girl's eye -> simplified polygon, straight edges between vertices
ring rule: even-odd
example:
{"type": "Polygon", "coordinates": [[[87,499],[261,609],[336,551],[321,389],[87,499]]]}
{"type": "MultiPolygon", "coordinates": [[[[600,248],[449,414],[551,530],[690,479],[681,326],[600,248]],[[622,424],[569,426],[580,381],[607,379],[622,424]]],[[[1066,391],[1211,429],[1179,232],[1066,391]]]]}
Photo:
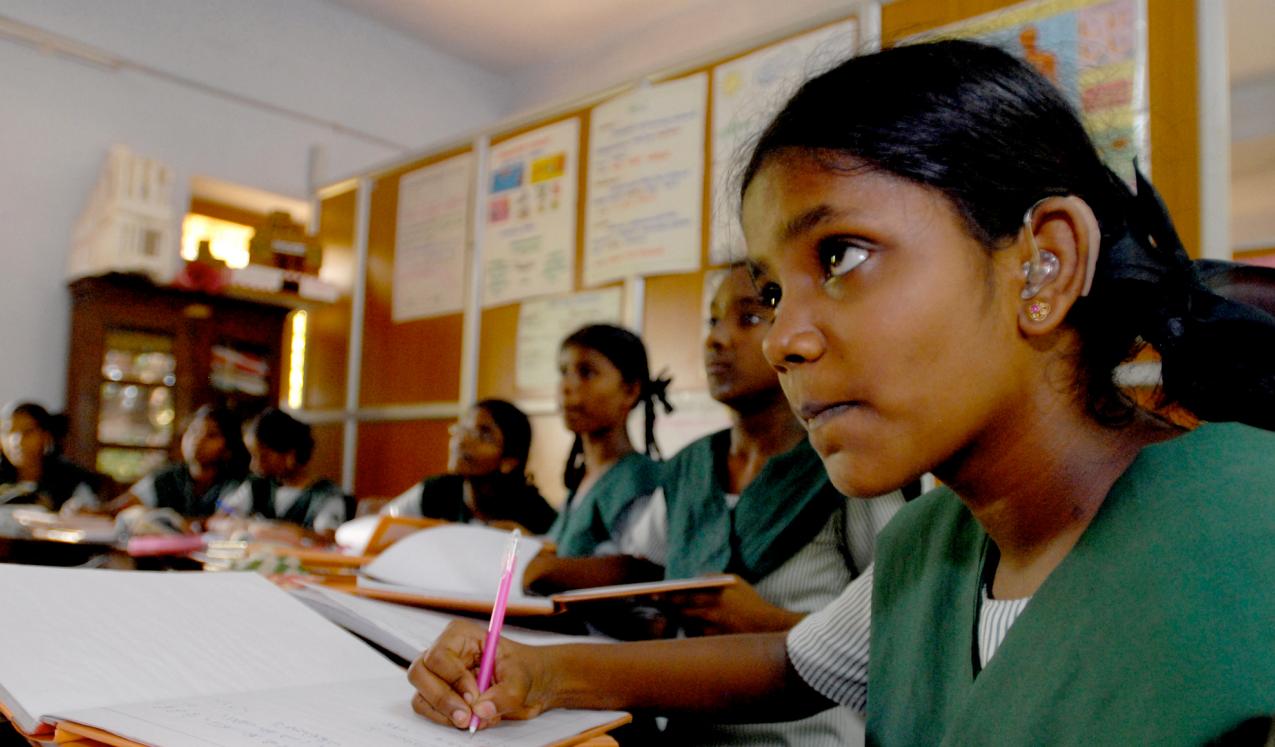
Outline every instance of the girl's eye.
{"type": "Polygon", "coordinates": [[[763,304],[770,308],[777,308],[782,295],[781,287],[777,284],[772,282],[764,282],[759,289],[759,296],[763,304]]]}
{"type": "Polygon", "coordinates": [[[741,315],[739,325],[746,328],[751,327],[761,324],[763,320],[761,316],[757,314],[748,313],[741,315]]]}
{"type": "Polygon", "coordinates": [[[858,266],[868,258],[869,252],[842,239],[833,238],[821,241],[818,248],[820,261],[824,269],[825,278],[829,279],[847,274],[858,266]]]}

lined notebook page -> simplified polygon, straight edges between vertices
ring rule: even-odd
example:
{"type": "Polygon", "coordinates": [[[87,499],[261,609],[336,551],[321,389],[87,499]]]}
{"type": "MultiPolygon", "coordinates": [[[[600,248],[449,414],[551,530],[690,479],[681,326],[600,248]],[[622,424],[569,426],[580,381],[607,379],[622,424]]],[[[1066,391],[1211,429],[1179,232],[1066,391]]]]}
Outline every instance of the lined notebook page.
{"type": "Polygon", "coordinates": [[[0,685],[21,729],[34,732],[42,715],[116,703],[282,687],[356,679],[405,676],[397,666],[255,573],[158,573],[0,565],[0,595],[5,607],[0,645],[0,685]]]}
{"type": "MultiPolygon", "coordinates": [[[[433,643],[451,621],[460,617],[437,612],[365,598],[312,585],[290,592],[313,609],[334,622],[372,641],[406,660],[412,660],[433,643]]],[[[531,645],[545,645],[565,643],[605,643],[613,640],[602,635],[573,636],[533,630],[506,625],[501,633],[504,638],[531,645]]]]}
{"type": "MultiPolygon", "coordinates": [[[[359,582],[368,587],[491,603],[495,597],[502,571],[502,564],[510,533],[488,527],[454,524],[422,530],[399,540],[361,570],[359,582]]],[[[543,546],[538,540],[523,537],[518,545],[510,603],[552,608],[552,602],[542,597],[529,597],[521,593],[523,572],[543,546]]]]}
{"type": "Polygon", "coordinates": [[[626,717],[620,712],[553,710],[531,721],[507,721],[471,736],[467,731],[436,724],[414,713],[409,705],[413,690],[403,674],[393,678],[201,698],[180,699],[118,707],[62,712],[59,717],[100,728],[142,743],[172,747],[237,747],[249,745],[271,745],[275,747],[363,747],[370,745],[390,745],[499,747],[539,747],[626,717]]]}

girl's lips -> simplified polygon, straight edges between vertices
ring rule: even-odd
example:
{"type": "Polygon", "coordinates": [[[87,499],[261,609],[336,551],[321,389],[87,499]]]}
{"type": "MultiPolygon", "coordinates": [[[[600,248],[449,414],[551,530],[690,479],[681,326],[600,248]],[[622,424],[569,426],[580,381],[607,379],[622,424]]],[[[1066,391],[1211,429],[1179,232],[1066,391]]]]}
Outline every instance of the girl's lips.
{"type": "Polygon", "coordinates": [[[829,420],[859,405],[855,400],[846,402],[822,402],[808,403],[801,406],[798,412],[808,431],[812,431],[829,420]]]}

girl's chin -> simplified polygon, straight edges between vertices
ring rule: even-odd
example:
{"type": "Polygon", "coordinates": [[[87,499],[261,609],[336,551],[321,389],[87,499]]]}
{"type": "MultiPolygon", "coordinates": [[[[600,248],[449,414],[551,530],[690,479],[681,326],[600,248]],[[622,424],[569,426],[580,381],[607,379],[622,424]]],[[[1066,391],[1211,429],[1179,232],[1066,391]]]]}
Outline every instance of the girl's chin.
{"type": "Polygon", "coordinates": [[[887,494],[907,483],[907,479],[884,474],[869,468],[862,458],[856,459],[844,452],[835,452],[826,455],[821,452],[820,454],[831,483],[842,494],[849,497],[867,498],[887,494]]]}

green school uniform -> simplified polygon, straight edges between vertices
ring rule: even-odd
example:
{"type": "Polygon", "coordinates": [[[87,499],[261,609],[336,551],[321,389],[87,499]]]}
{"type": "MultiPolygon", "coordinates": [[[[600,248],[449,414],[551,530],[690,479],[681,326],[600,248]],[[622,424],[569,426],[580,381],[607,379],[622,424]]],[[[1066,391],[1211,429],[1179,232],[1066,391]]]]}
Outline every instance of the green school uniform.
{"type": "Polygon", "coordinates": [[[806,546],[846,499],[831,486],[821,460],[805,438],[790,450],[770,458],[750,484],[742,492],[733,511],[727,504],[725,487],[731,431],[725,429],[689,444],[665,464],[662,485],[668,509],[668,547],[667,578],[688,578],[708,573],[731,572],[754,584],[806,546]]]}
{"type": "Polygon", "coordinates": [[[950,489],[939,489],[905,507],[882,533],[875,571],[868,700],[868,743],[891,745],[1077,744],[1203,744],[1247,719],[1275,714],[1275,450],[1275,434],[1235,424],[1214,424],[1144,450],[1115,485],[1075,547],[1036,592],[984,670],[977,672],[976,629],[981,576],[989,541],[984,531],[950,489]]]}
{"type": "Polygon", "coordinates": [[[216,512],[220,498],[231,493],[242,481],[238,479],[229,479],[216,482],[202,494],[197,493],[196,485],[187,465],[183,463],[177,463],[161,469],[152,475],[152,483],[156,501],[153,508],[169,508],[186,517],[201,518],[210,516],[216,512]]]}
{"type": "Polygon", "coordinates": [[[616,522],[633,500],[653,492],[658,483],[660,464],[643,454],[632,452],[617,461],[581,496],[571,491],[565,505],[548,534],[557,543],[557,554],[561,557],[585,557],[593,555],[599,545],[611,538],[616,522]]]}
{"type": "Polygon", "coordinates": [[[282,515],[277,515],[274,498],[277,485],[271,480],[254,476],[249,478],[252,500],[252,513],[268,519],[280,520],[296,524],[309,529],[314,529],[316,519],[323,508],[334,496],[339,496],[345,505],[345,517],[350,518],[352,501],[346,496],[339,486],[329,480],[321,479],[306,486],[296,500],[282,515]]]}
{"type": "MultiPolygon", "coordinates": [[[[542,534],[550,529],[558,514],[544,499],[534,485],[527,483],[525,477],[520,475],[505,482],[492,499],[487,501],[493,505],[479,504],[490,520],[506,520],[516,522],[532,533],[542,534]]],[[[476,517],[464,498],[464,476],[446,474],[425,478],[421,484],[421,496],[416,510],[420,516],[467,524],[476,517]]]]}
{"type": "MultiPolygon", "coordinates": [[[[662,485],[667,506],[668,530],[666,578],[687,578],[707,573],[733,572],[750,582],[767,602],[795,611],[812,612],[834,599],[857,574],[846,531],[846,498],[832,487],[822,463],[806,438],[787,452],[771,457],[740,495],[734,510],[725,502],[730,432],[725,430],[694,441],[665,463],[662,485]]],[[[725,724],[687,716],[670,717],[665,734],[670,743],[704,745],[793,745],[821,747],[858,742],[862,737],[862,722],[845,709],[829,709],[812,717],[779,723],[725,724]]]]}

